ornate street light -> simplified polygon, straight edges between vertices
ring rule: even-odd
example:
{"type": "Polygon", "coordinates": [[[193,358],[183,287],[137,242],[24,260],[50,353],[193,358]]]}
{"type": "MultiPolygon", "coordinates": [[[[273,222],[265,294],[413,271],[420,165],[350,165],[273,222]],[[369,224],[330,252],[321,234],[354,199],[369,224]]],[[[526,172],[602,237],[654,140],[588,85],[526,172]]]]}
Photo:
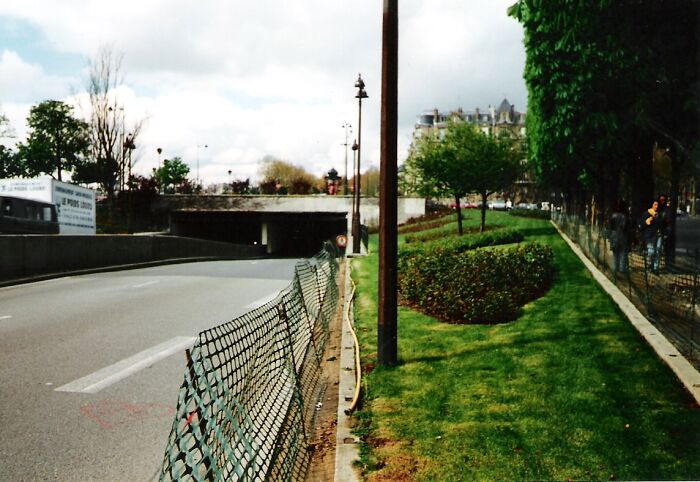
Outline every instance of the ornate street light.
{"type": "Polygon", "coordinates": [[[357,150],[357,163],[355,177],[356,177],[355,186],[355,214],[353,218],[352,237],[353,235],[353,253],[360,253],[360,198],[361,182],[360,178],[361,156],[361,138],[362,104],[362,99],[368,98],[365,88],[365,84],[359,73],[355,86],[358,90],[355,98],[358,98],[358,127],[357,150]]]}

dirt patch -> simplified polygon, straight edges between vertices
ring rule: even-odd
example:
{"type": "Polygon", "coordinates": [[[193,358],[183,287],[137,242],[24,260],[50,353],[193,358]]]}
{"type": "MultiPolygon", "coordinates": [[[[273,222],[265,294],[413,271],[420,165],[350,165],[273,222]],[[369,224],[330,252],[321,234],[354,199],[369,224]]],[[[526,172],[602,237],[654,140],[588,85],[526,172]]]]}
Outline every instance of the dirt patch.
{"type": "Polygon", "coordinates": [[[338,398],[338,385],[339,381],[341,337],[343,308],[345,301],[344,282],[347,263],[342,261],[337,279],[339,294],[339,305],[335,315],[329,325],[329,337],[321,363],[322,371],[322,379],[326,386],[325,392],[316,415],[314,431],[310,436],[309,447],[311,454],[311,458],[306,480],[310,482],[333,481],[335,474],[335,456],[338,398]]]}
{"type": "Polygon", "coordinates": [[[419,460],[406,454],[401,443],[380,438],[370,438],[366,442],[373,446],[379,459],[376,463],[373,471],[365,476],[366,482],[383,482],[387,481],[406,482],[413,482],[415,474],[419,467],[419,460]]]}

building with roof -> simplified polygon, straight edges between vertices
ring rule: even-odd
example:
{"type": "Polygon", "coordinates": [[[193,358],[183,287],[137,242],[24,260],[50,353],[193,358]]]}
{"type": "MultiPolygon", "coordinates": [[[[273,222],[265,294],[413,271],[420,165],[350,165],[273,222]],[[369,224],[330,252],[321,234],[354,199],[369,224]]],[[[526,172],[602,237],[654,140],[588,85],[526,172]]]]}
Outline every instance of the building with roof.
{"type": "Polygon", "coordinates": [[[415,126],[414,137],[419,137],[425,133],[444,129],[449,121],[458,119],[477,125],[484,133],[496,135],[505,130],[519,137],[523,137],[525,133],[525,113],[516,111],[514,104],[510,104],[508,99],[504,99],[498,107],[490,106],[483,110],[477,107],[472,111],[464,111],[461,107],[456,110],[441,113],[437,108],[424,111],[418,116],[415,126]]]}
{"type": "MultiPolygon", "coordinates": [[[[525,113],[517,111],[514,105],[504,98],[497,108],[490,105],[485,109],[476,108],[472,111],[466,111],[461,108],[447,112],[440,112],[437,108],[430,110],[423,111],[417,118],[413,135],[414,141],[423,135],[441,131],[445,129],[450,121],[460,120],[477,125],[482,132],[489,135],[498,135],[505,131],[516,137],[521,138],[525,136],[525,113]]],[[[531,202],[537,198],[536,188],[530,172],[526,171],[521,178],[512,187],[509,192],[495,194],[492,199],[510,199],[513,203],[526,202],[531,202]]],[[[409,150],[409,155],[413,147],[413,143],[409,150]]]]}

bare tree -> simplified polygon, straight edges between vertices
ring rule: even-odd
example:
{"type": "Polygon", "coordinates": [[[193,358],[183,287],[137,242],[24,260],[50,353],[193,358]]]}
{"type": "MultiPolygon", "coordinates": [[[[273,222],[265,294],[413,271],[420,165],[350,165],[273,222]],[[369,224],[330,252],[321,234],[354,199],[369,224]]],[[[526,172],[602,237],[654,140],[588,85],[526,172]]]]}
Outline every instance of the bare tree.
{"type": "Polygon", "coordinates": [[[136,140],[140,133],[143,125],[143,120],[136,121],[131,127],[127,127],[125,119],[125,109],[118,95],[118,89],[124,82],[122,70],[123,55],[114,52],[111,47],[102,46],[89,64],[89,75],[87,84],[90,106],[90,131],[92,155],[92,161],[86,164],[77,175],[82,182],[97,182],[105,189],[109,200],[113,200],[116,191],[124,188],[128,180],[132,161],[131,152],[136,146],[136,140]]]}

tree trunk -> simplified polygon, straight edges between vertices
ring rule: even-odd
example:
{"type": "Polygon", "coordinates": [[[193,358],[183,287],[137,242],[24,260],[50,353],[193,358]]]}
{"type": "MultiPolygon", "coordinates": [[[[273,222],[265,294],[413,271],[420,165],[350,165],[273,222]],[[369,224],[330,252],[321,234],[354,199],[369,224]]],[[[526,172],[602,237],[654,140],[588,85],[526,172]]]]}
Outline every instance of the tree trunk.
{"type": "Polygon", "coordinates": [[[462,236],[463,234],[462,216],[460,202],[460,197],[459,195],[455,195],[456,207],[457,216],[458,228],[458,232],[459,236],[462,236]]]}
{"type": "Polygon", "coordinates": [[[482,192],[481,195],[482,199],[481,206],[481,215],[480,232],[484,232],[485,228],[485,221],[487,205],[487,201],[488,193],[486,192],[482,192]]]}

